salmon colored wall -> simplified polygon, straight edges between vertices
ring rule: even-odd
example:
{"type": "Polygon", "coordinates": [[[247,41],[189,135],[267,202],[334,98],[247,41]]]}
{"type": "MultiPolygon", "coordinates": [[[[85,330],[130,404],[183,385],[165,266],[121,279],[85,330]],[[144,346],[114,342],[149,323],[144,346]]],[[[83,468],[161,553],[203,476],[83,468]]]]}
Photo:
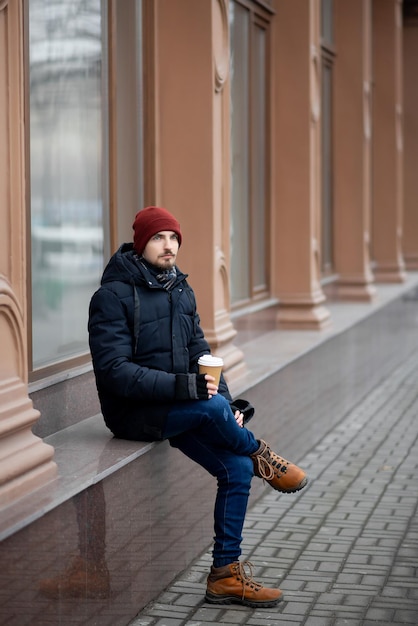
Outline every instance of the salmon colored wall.
{"type": "Polygon", "coordinates": [[[196,294],[203,328],[214,352],[224,358],[226,375],[229,381],[244,372],[243,355],[232,343],[236,332],[230,319],[229,285],[229,90],[227,81],[229,60],[228,19],[228,6],[225,0],[198,3],[193,0],[155,0],[156,32],[156,75],[158,98],[158,109],[156,127],[158,186],[155,191],[156,201],[174,213],[180,221],[184,237],[178,265],[188,273],[196,294]]]}
{"type": "Polygon", "coordinates": [[[271,249],[275,280],[273,288],[281,304],[277,322],[283,327],[294,328],[322,328],[329,323],[329,312],[323,305],[325,298],[319,283],[319,243],[321,180],[320,158],[320,81],[319,16],[320,0],[295,0],[291,2],[277,3],[274,23],[274,53],[273,76],[274,86],[272,108],[274,121],[273,144],[274,163],[272,177],[274,181],[272,209],[273,221],[271,249]]]}
{"type": "Polygon", "coordinates": [[[343,0],[335,0],[335,43],[337,52],[334,67],[334,192],[335,232],[334,248],[336,271],[338,275],[337,290],[338,296],[345,299],[369,301],[376,295],[370,265],[371,193],[371,141],[372,37],[371,0],[354,0],[348,4],[343,0]]]}
{"type": "Polygon", "coordinates": [[[47,482],[56,475],[56,466],[52,460],[53,449],[32,433],[31,428],[39,416],[39,412],[34,410],[27,389],[27,378],[26,261],[26,228],[24,151],[23,33],[23,3],[19,0],[0,3],[0,134],[2,138],[0,153],[0,214],[1,232],[0,259],[0,484],[0,505],[5,505],[47,482]]]}
{"type": "MultiPolygon", "coordinates": [[[[236,333],[231,317],[229,297],[230,263],[230,140],[228,0],[144,0],[145,63],[145,203],[165,206],[179,218],[185,238],[178,261],[195,288],[202,324],[214,352],[223,356],[228,380],[239,378],[246,370],[243,354],[233,343],[236,333]]],[[[341,298],[370,300],[374,295],[374,274],[378,281],[401,281],[405,278],[403,254],[410,269],[418,267],[417,157],[418,146],[416,66],[418,55],[418,27],[409,24],[402,28],[400,0],[335,0],[336,49],[335,138],[336,261],[339,278],[336,289],[341,298]],[[370,242],[374,265],[371,273],[370,242]]],[[[272,3],[271,116],[271,295],[280,301],[277,323],[286,328],[321,329],[331,323],[320,275],[321,179],[321,75],[320,0],[277,0],[272,3]]],[[[0,255],[0,506],[54,478],[53,450],[32,434],[32,427],[39,417],[27,394],[27,309],[28,257],[26,195],[24,104],[25,100],[23,0],[0,0],[0,255]]],[[[124,152],[121,140],[127,128],[123,112],[135,117],[127,94],[117,94],[118,85],[127,85],[123,60],[130,57],[126,40],[111,52],[111,115],[110,146],[111,228],[113,237],[129,238],[132,208],[126,206],[139,201],[139,191],[122,187],[135,177],[137,154],[133,141],[129,143],[130,168],[123,169],[124,152]]],[[[110,1],[110,48],[124,35],[123,20],[131,17],[110,1]]]]}
{"type": "Polygon", "coordinates": [[[402,2],[398,0],[373,0],[373,67],[374,83],[373,106],[373,215],[372,248],[375,265],[374,272],[376,281],[389,282],[403,282],[405,278],[402,252],[403,190],[403,109],[402,72],[402,2]]]}

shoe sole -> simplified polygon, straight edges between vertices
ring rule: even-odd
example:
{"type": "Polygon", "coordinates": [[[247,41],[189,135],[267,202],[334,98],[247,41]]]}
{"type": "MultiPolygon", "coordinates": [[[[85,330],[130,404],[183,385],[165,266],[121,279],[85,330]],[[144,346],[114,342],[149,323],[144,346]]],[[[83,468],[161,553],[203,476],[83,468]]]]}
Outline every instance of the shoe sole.
{"type": "Polygon", "coordinates": [[[205,602],[212,604],[228,604],[237,604],[254,608],[270,608],[275,606],[283,600],[283,595],[274,600],[262,601],[255,601],[243,599],[241,597],[233,596],[218,596],[210,593],[206,593],[205,598],[205,602]]]}
{"type": "Polygon", "coordinates": [[[308,482],[308,478],[306,476],[297,486],[291,489],[284,489],[276,488],[276,490],[282,493],[294,493],[301,490],[302,489],[306,486],[308,482]]]}

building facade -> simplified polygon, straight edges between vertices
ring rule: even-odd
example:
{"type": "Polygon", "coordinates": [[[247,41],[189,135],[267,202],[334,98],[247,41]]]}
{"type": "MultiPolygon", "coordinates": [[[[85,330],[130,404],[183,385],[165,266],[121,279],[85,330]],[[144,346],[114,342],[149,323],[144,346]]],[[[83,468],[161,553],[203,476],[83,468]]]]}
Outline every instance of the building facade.
{"type": "Polygon", "coordinates": [[[122,242],[132,240],[132,220],[139,209],[150,204],[167,207],[179,219],[185,239],[178,259],[195,288],[203,328],[214,352],[224,357],[227,381],[237,381],[246,371],[245,356],[234,341],[238,316],[278,303],[277,325],[284,329],[322,330],[333,322],[326,300],[371,302],[379,296],[379,283],[402,283],[418,266],[418,88],[416,78],[418,59],[418,3],[413,0],[65,0],[0,0],[0,428],[0,506],[9,509],[58,479],[52,436],[99,413],[88,347],[87,306],[109,256],[122,242]]]}

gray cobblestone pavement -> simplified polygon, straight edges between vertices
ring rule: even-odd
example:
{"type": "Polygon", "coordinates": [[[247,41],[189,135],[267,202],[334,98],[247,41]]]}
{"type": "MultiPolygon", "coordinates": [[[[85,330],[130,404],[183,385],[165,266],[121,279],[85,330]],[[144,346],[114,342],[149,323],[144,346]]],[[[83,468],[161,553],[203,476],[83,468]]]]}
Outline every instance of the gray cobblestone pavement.
{"type": "Polygon", "coordinates": [[[210,550],[181,575],[156,601],[149,605],[131,622],[131,626],[203,626],[207,624],[267,626],[418,626],[418,520],[417,511],[418,439],[418,354],[412,356],[377,386],[298,463],[309,472],[310,483],[301,493],[293,495],[281,495],[266,486],[262,496],[248,512],[244,531],[243,558],[252,562],[256,579],[268,586],[278,586],[284,591],[284,601],[273,609],[257,610],[234,605],[214,606],[204,603],[205,581],[211,563],[210,550]]]}

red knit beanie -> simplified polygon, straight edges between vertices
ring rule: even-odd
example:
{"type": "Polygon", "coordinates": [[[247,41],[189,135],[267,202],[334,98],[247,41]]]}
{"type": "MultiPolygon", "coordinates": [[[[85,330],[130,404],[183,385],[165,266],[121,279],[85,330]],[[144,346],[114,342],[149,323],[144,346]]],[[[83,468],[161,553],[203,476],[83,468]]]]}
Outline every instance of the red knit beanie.
{"type": "Polygon", "coordinates": [[[158,207],[151,206],[141,210],[137,213],[132,227],[134,231],[134,247],[137,253],[141,255],[149,240],[157,233],[161,231],[173,231],[177,234],[179,245],[181,245],[182,237],[179,223],[166,209],[158,207]]]}

